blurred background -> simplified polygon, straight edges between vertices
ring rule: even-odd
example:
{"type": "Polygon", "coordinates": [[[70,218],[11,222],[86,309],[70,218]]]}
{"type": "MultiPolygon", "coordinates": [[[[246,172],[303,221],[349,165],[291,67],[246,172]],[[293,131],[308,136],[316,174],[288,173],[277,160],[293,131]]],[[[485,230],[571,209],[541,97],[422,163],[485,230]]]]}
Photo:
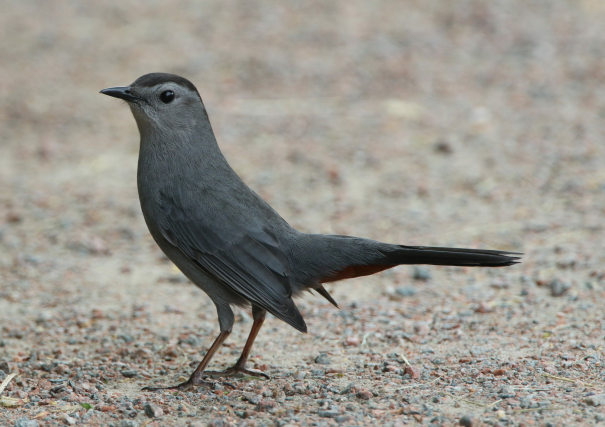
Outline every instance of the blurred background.
{"type": "MultiPolygon", "coordinates": [[[[207,299],[192,286],[178,287],[182,278],[161,256],[142,221],[136,189],[138,130],[126,104],[98,94],[102,88],[129,84],[142,74],[159,71],[180,74],[195,83],[204,101],[220,145],[235,171],[293,225],[302,231],[347,234],[406,244],[475,247],[527,252],[522,265],[513,269],[473,271],[472,281],[503,273],[540,282],[557,278],[579,286],[603,276],[605,195],[605,3],[599,0],[405,1],[138,1],[102,2],[1,0],[0,9],[0,324],[25,325],[42,311],[52,317],[63,311],[118,310],[145,303],[168,327],[177,330],[186,318],[206,309],[211,328],[215,328],[214,312],[207,299]],[[187,313],[177,318],[165,304],[187,313]]],[[[407,268],[384,275],[333,286],[337,301],[376,296],[394,281],[410,280],[407,268]]],[[[434,270],[437,286],[454,286],[472,279],[456,270],[434,270]]]]}
{"type": "MultiPolygon", "coordinates": [[[[541,243],[536,233],[556,228],[581,233],[584,227],[602,225],[604,188],[605,34],[602,28],[605,6],[598,0],[542,2],[510,1],[309,2],[220,2],[202,1],[138,2],[2,1],[0,67],[0,221],[4,219],[5,244],[27,245],[25,230],[53,230],[59,248],[81,231],[99,235],[111,248],[117,243],[107,233],[125,225],[118,212],[139,212],[134,179],[139,136],[127,107],[97,93],[104,87],[128,84],[144,73],[159,71],[181,74],[196,84],[207,106],[220,146],[240,175],[295,226],[307,231],[354,233],[385,240],[418,244],[478,244],[522,251],[541,243]]],[[[145,232],[138,219],[136,231],[145,232]]]]}
{"type": "MultiPolygon", "coordinates": [[[[159,71],[181,74],[196,84],[204,100],[221,147],[237,172],[293,225],[303,231],[357,235],[398,243],[485,247],[529,252],[523,267],[533,274],[546,267],[554,246],[565,244],[596,258],[602,253],[605,199],[605,59],[604,4],[599,1],[449,1],[237,2],[199,1],[141,2],[2,1],[0,19],[0,226],[3,289],[46,264],[45,280],[62,277],[71,268],[84,273],[96,267],[106,275],[105,264],[125,263],[144,249],[155,250],[141,217],[135,183],[138,131],[126,105],[97,93],[104,87],[129,84],[144,73],[159,71]]],[[[81,284],[90,284],[91,277],[81,276],[81,284]]]]}

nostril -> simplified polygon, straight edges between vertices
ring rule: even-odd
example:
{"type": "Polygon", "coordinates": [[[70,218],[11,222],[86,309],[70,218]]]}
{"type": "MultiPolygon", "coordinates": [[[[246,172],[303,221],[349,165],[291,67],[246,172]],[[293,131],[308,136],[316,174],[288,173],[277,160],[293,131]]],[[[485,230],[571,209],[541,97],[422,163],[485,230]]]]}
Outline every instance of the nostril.
{"type": "Polygon", "coordinates": [[[130,94],[130,89],[128,89],[126,90],[125,91],[126,94],[130,94]]]}

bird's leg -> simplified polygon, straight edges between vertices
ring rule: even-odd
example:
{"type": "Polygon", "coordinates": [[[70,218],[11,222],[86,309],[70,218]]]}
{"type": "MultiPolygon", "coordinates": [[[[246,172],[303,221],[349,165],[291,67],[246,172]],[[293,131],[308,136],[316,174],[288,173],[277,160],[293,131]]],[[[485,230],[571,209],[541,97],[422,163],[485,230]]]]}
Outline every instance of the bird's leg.
{"type": "Polygon", "coordinates": [[[241,355],[240,357],[234,366],[224,371],[208,371],[204,374],[215,377],[222,377],[233,376],[238,374],[242,374],[257,377],[262,377],[267,379],[271,378],[266,374],[257,370],[250,370],[245,368],[248,358],[254,342],[262,326],[266,316],[266,311],[255,306],[253,306],[252,312],[254,321],[249,335],[241,355]]]}
{"type": "MultiPolygon", "coordinates": [[[[187,381],[184,382],[175,386],[161,387],[144,387],[142,391],[155,391],[169,389],[183,391],[189,390],[196,386],[200,386],[204,385],[211,386],[215,383],[202,380],[205,369],[216,352],[230,334],[230,330],[225,331],[221,331],[208,351],[203,359],[187,381]]],[[[233,387],[233,385],[229,384],[228,385],[233,387]]]]}

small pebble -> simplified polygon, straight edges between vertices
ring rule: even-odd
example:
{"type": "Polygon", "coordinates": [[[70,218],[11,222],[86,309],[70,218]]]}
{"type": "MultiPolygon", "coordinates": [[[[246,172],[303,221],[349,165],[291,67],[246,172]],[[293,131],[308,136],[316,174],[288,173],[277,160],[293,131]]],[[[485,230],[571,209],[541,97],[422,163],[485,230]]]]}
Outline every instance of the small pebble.
{"type": "Polygon", "coordinates": [[[203,345],[203,340],[195,335],[191,334],[193,335],[189,335],[185,340],[184,338],[183,342],[188,344],[193,347],[199,347],[203,345]]]}
{"type": "Polygon", "coordinates": [[[262,396],[258,395],[252,395],[247,397],[248,402],[249,402],[252,404],[258,405],[261,402],[262,396]]]}
{"type": "Polygon", "coordinates": [[[262,400],[258,403],[257,408],[258,412],[266,412],[272,409],[277,406],[277,402],[270,400],[262,400]]]}
{"type": "Polygon", "coordinates": [[[146,359],[152,358],[153,354],[150,349],[144,348],[139,348],[134,354],[135,356],[139,358],[146,359]]]}
{"type": "Polygon", "coordinates": [[[156,418],[160,417],[164,415],[164,411],[159,407],[149,402],[146,402],[143,408],[146,415],[151,418],[156,418]]]}
{"type": "Polygon", "coordinates": [[[473,416],[471,414],[467,414],[463,416],[462,416],[459,421],[459,425],[465,427],[472,427],[475,425],[473,416]]]}
{"type": "Polygon", "coordinates": [[[342,394],[340,395],[351,393],[355,387],[355,383],[351,382],[342,390],[341,390],[339,394],[342,394]]]}
{"type": "Polygon", "coordinates": [[[132,370],[126,370],[122,371],[122,375],[127,378],[133,378],[137,376],[138,375],[138,371],[134,369],[130,369],[132,370]]]}
{"type": "Polygon", "coordinates": [[[68,425],[75,425],[77,421],[75,418],[71,417],[66,413],[62,413],[59,417],[60,418],[68,425]]]}
{"type": "Polygon", "coordinates": [[[294,374],[294,378],[298,380],[303,380],[308,374],[308,372],[304,371],[298,371],[294,374]]]}
{"type": "MultiPolygon", "coordinates": [[[[430,280],[432,276],[430,271],[427,267],[421,266],[414,266],[412,267],[413,271],[413,275],[412,276],[414,280],[422,281],[426,281],[430,280]]],[[[414,292],[415,294],[415,289],[414,292]]]]}
{"type": "Polygon", "coordinates": [[[37,420],[31,420],[27,418],[23,417],[16,420],[14,424],[14,427],[39,427],[39,424],[37,420]]]}
{"type": "Polygon", "coordinates": [[[572,287],[571,283],[568,282],[564,282],[558,279],[555,279],[549,283],[549,286],[551,291],[551,295],[555,297],[558,297],[563,295],[572,287]]]}
{"type": "Polygon", "coordinates": [[[509,288],[510,285],[506,279],[505,279],[501,277],[494,279],[491,284],[491,287],[498,289],[505,289],[509,288]]]}
{"type": "Polygon", "coordinates": [[[257,416],[259,412],[251,410],[245,410],[243,416],[244,414],[243,418],[252,418],[257,416]]]}
{"type": "Polygon", "coordinates": [[[494,309],[490,305],[484,302],[481,302],[477,308],[476,307],[475,311],[482,314],[491,312],[494,309]]]}
{"type": "Polygon", "coordinates": [[[453,151],[452,147],[450,143],[444,140],[438,140],[438,141],[434,143],[433,148],[436,152],[441,154],[448,155],[452,153],[453,151]]]}
{"type": "Polygon", "coordinates": [[[409,297],[413,296],[417,293],[416,289],[412,287],[405,286],[403,287],[398,287],[395,291],[397,295],[404,297],[409,297]]]}
{"type": "Polygon", "coordinates": [[[411,366],[406,366],[404,371],[404,375],[405,374],[409,375],[411,379],[416,379],[420,378],[421,373],[421,369],[417,367],[411,366]]]}
{"type": "Polygon", "coordinates": [[[355,346],[359,345],[361,341],[359,337],[355,336],[347,336],[345,340],[345,345],[348,346],[355,346]]]}
{"type": "Polygon", "coordinates": [[[364,391],[360,391],[357,393],[357,397],[363,400],[368,400],[372,398],[373,397],[373,393],[367,390],[362,390],[364,391]]]}
{"type": "Polygon", "coordinates": [[[319,411],[318,414],[320,417],[331,418],[335,418],[340,415],[340,411],[336,410],[327,410],[325,411],[319,411]]]}
{"type": "Polygon", "coordinates": [[[327,354],[325,353],[320,353],[315,359],[315,363],[320,364],[328,364],[332,363],[327,354]]]}
{"type": "Polygon", "coordinates": [[[599,406],[604,405],[605,407],[605,394],[599,394],[601,395],[597,395],[589,396],[584,399],[585,403],[591,406],[599,406]]]}

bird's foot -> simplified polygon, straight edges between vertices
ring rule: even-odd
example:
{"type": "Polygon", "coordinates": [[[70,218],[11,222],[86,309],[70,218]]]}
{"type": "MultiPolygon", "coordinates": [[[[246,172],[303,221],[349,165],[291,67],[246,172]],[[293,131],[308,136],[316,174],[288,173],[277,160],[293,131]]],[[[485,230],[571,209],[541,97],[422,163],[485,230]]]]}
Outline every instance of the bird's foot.
{"type": "Polygon", "coordinates": [[[271,377],[263,372],[258,370],[253,370],[242,367],[236,365],[230,368],[229,368],[224,371],[205,371],[203,374],[212,377],[231,377],[239,375],[256,377],[260,378],[271,379],[271,377]]]}
{"type": "Polygon", "coordinates": [[[146,387],[142,388],[142,391],[147,391],[154,392],[163,390],[188,391],[192,390],[195,387],[201,386],[205,386],[212,389],[216,388],[216,384],[228,386],[234,389],[237,387],[231,383],[225,382],[218,382],[206,381],[199,379],[190,379],[180,384],[174,386],[158,387],[146,387]]]}
{"type": "MultiPolygon", "coordinates": [[[[175,386],[155,387],[146,387],[142,388],[142,391],[149,391],[154,392],[164,390],[187,391],[191,390],[195,386],[191,380],[189,380],[175,386]]],[[[210,386],[214,383],[204,381],[205,384],[196,384],[199,385],[205,385],[210,386]]]]}

